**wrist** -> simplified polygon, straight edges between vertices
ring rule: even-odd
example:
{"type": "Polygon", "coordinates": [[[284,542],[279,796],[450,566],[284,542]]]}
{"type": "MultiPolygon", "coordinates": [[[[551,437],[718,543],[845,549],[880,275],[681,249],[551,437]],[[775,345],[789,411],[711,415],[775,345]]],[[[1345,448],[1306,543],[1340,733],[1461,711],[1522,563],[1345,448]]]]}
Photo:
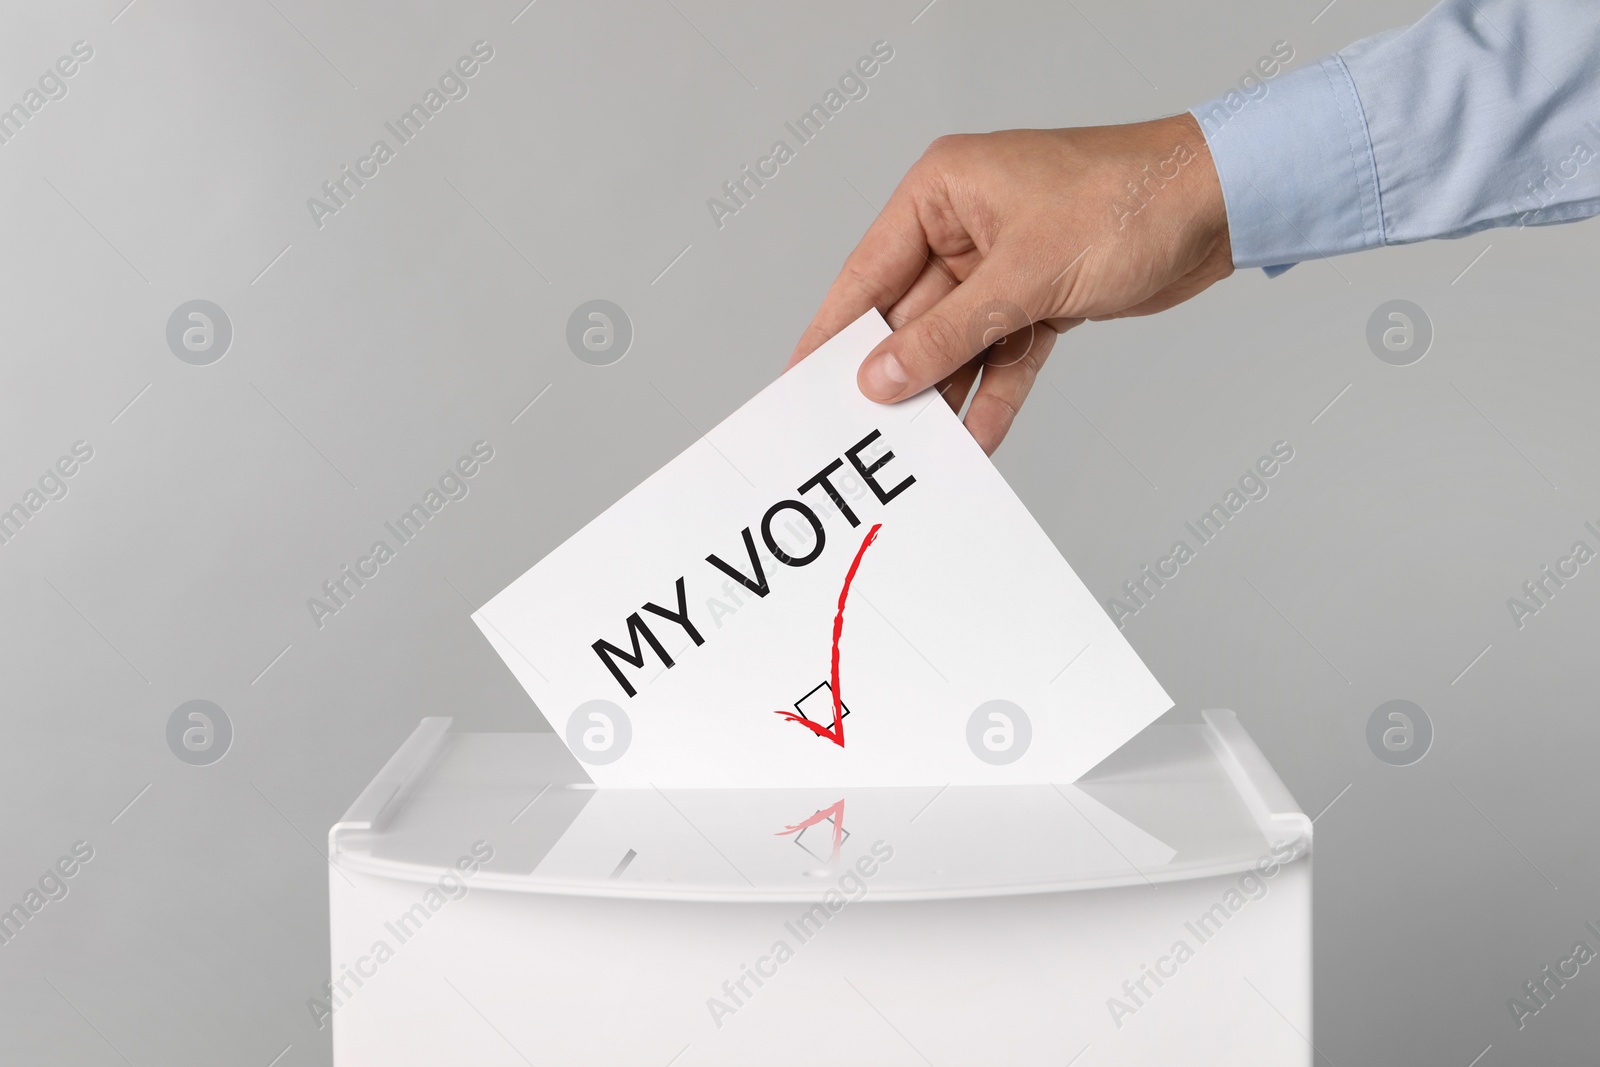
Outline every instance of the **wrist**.
{"type": "Polygon", "coordinates": [[[1230,240],[1226,200],[1215,162],[1202,128],[1193,115],[1187,112],[1157,121],[1165,127],[1166,139],[1179,146],[1186,161],[1177,183],[1179,223],[1192,241],[1207,247],[1220,243],[1228,249],[1230,240]]]}

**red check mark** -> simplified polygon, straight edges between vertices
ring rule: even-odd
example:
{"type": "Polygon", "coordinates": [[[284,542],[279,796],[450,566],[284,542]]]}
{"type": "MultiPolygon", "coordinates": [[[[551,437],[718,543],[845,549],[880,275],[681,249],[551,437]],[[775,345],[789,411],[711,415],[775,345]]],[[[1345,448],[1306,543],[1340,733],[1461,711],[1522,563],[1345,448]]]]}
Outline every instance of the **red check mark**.
{"type": "Polygon", "coordinates": [[[817,735],[826,737],[842,748],[845,744],[843,730],[842,699],[839,668],[841,639],[847,598],[867,548],[873,543],[883,525],[879,523],[873,525],[865,537],[848,570],[840,593],[833,625],[830,675],[833,709],[833,722],[831,727],[823,727],[806,719],[794,712],[779,710],[774,713],[805,727],[817,735]]]}

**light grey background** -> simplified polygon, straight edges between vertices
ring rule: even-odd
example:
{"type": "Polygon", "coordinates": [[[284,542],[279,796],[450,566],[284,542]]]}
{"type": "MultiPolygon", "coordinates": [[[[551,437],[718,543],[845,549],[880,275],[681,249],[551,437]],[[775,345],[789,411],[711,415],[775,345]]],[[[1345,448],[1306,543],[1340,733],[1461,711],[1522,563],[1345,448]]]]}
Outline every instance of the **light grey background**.
{"type": "MultiPolygon", "coordinates": [[[[467,618],[474,608],[773,377],[847,252],[924,145],[942,132],[1117,122],[1174,112],[1228,88],[1281,39],[1305,60],[1422,13],[1425,2],[1033,3],[738,4],[685,0],[318,4],[307,0],[8,3],[0,14],[0,106],[14,101],[78,39],[95,55],[0,153],[0,297],[5,353],[0,405],[0,505],[10,506],[78,439],[95,455],[0,553],[1,902],[8,907],[79,838],[96,856],[0,955],[0,1061],[60,1064],[328,1064],[331,1047],[304,1007],[328,970],[324,833],[423,715],[454,714],[467,729],[543,729],[541,717],[467,618]],[[896,50],[869,89],[719,231],[704,204],[880,38],[896,50]],[[469,88],[319,231],[304,204],[480,38],[496,50],[469,88]],[[411,545],[319,630],[305,603],[480,438],[496,457],[411,545]],[[628,357],[608,368],[583,364],[566,349],[567,315],[594,297],[624,306],[636,330],[628,357]],[[232,349],[210,367],[180,362],[164,341],[168,314],[196,297],[217,302],[233,320],[232,349]],[[236,733],[222,761],[191,767],[167,749],[167,716],[193,698],[224,707],[236,733]]],[[[1600,518],[1600,432],[1595,429],[1594,224],[1391,250],[1297,268],[1276,281],[1248,271],[1158,318],[1087,326],[1064,338],[996,462],[1097,596],[1111,597],[1280,439],[1296,457],[1126,628],[1186,720],[1206,706],[1233,706],[1317,824],[1316,1043],[1330,1064],[1571,1063],[1600,1030],[1600,975],[1587,968],[1519,1033],[1506,1002],[1600,921],[1592,804],[1600,566],[1590,565],[1519,631],[1505,602],[1600,518]],[[1437,334],[1426,359],[1403,368],[1378,361],[1364,340],[1371,310],[1402,297],[1426,309],[1437,334]],[[1410,767],[1383,764],[1364,739],[1372,709],[1395,697],[1416,701],[1434,722],[1433,751],[1410,767]]]]}

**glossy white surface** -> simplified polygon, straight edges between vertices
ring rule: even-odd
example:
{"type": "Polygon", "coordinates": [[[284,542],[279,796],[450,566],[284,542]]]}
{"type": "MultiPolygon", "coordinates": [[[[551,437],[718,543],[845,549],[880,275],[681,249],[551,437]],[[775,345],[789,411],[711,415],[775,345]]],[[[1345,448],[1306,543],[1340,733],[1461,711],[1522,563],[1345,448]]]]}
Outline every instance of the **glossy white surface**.
{"type": "Polygon", "coordinates": [[[403,880],[431,881],[479,839],[491,842],[496,854],[475,877],[475,885],[505,890],[618,897],[711,900],[807,900],[833,868],[835,825],[845,854],[881,840],[895,851],[895,860],[874,877],[872,899],[880,901],[993,896],[1156,883],[1244,871],[1274,851],[1300,856],[1310,849],[1309,826],[1228,712],[1211,712],[1209,725],[1151,727],[1079,783],[1043,786],[779,790],[603,790],[588,784],[579,766],[552,734],[453,734],[442,720],[427,720],[397,760],[330,835],[333,855],[340,867],[403,880]]]}

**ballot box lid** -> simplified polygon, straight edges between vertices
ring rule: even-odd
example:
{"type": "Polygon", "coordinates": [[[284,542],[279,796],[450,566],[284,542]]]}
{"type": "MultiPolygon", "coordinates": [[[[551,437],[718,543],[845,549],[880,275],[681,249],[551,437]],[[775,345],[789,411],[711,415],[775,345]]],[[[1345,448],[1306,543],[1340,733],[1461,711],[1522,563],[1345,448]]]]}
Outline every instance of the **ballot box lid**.
{"type": "Polygon", "coordinates": [[[1271,869],[1308,856],[1313,828],[1231,710],[1210,710],[1197,725],[1152,725],[1077,783],[1056,785],[737,790],[597,789],[554,733],[459,733],[447,717],[425,718],[330,833],[330,860],[341,870],[418,883],[470,877],[472,887],[531,893],[695,901],[810,901],[854,872],[872,889],[863,899],[880,902],[1012,895],[1141,885],[1271,869]]]}

